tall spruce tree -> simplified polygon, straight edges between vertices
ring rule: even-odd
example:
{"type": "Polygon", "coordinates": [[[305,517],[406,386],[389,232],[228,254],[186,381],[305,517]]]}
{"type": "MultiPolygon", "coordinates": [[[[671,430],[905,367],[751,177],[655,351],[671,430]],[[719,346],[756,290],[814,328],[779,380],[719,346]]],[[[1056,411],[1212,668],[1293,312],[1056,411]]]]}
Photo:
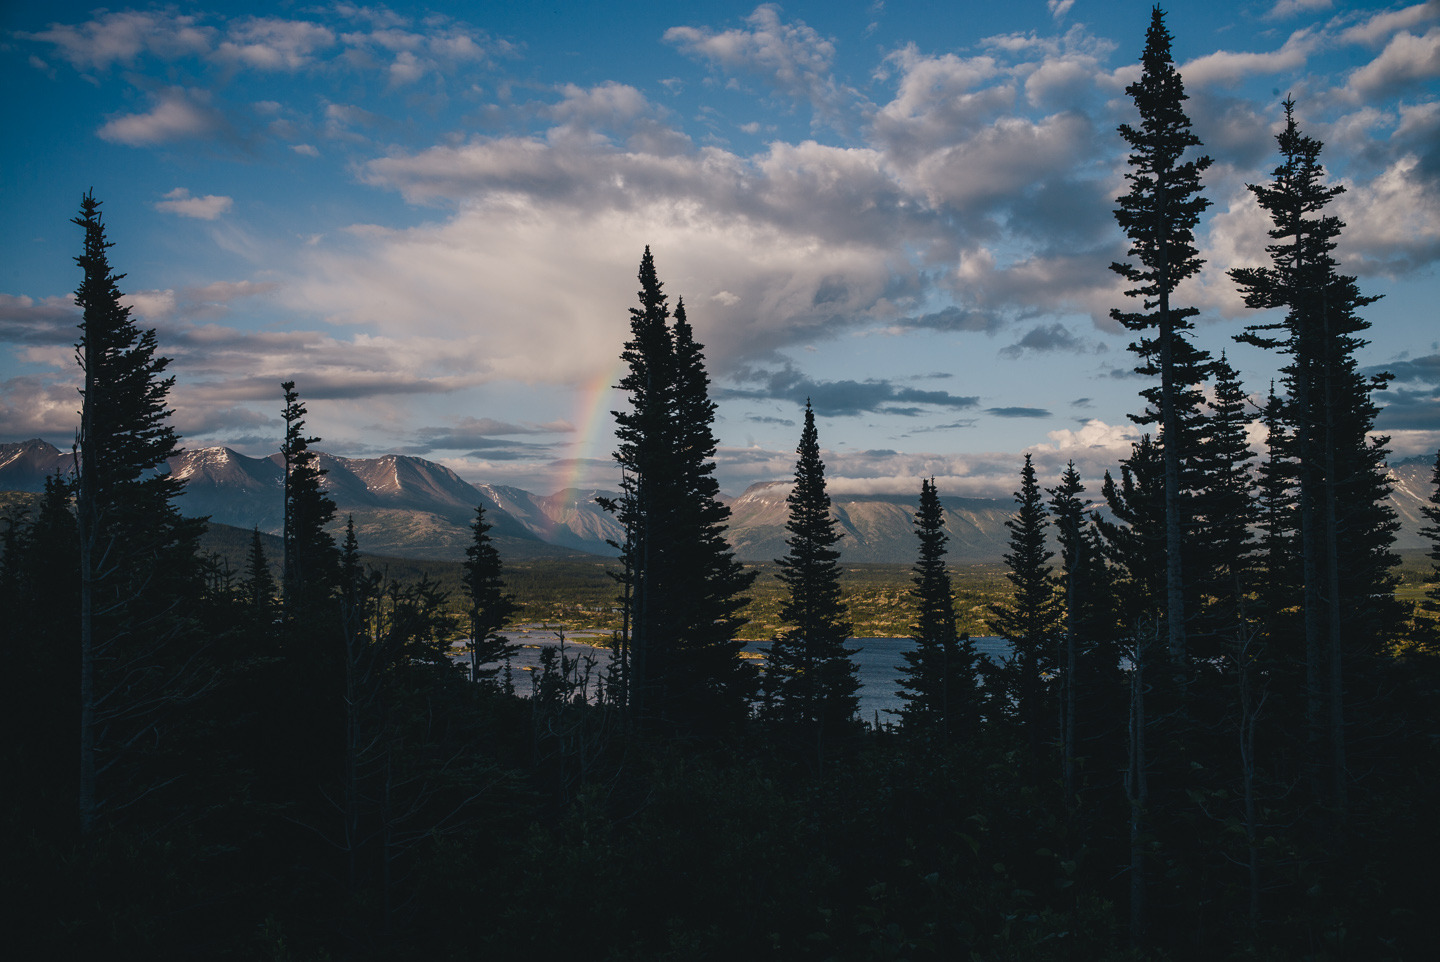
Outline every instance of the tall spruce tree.
{"type": "Polygon", "coordinates": [[[777,560],[779,577],[789,593],[780,610],[781,619],[794,627],[783,631],[773,640],[765,674],[766,711],[783,725],[811,733],[821,760],[828,737],[853,729],[857,722],[859,680],[851,655],[856,651],[845,646],[852,629],[841,597],[838,543],[842,536],[831,510],[812,405],[807,400],[793,488],[788,497],[787,555],[777,560]]]}
{"type": "Polygon", "coordinates": [[[306,436],[304,417],[307,411],[296,390],[294,381],[282,382],[285,404],[282,414],[287,429],[281,450],[284,468],[284,487],[282,593],[285,618],[291,622],[321,613],[328,617],[335,587],[339,556],[333,537],[323,527],[335,517],[336,504],[323,489],[322,480],[325,472],[311,446],[320,439],[306,436]]]}
{"type": "Polygon", "coordinates": [[[1049,505],[1061,553],[1061,591],[1064,631],[1063,654],[1057,661],[1061,692],[1060,738],[1063,788],[1068,806],[1073,807],[1077,791],[1077,767],[1079,756],[1079,704],[1084,690],[1098,686],[1100,672],[1092,660],[1098,661],[1099,650],[1106,634],[1106,588],[1098,534],[1085,518],[1084,485],[1073,461],[1068,463],[1056,488],[1048,490],[1051,498],[1049,505]]]}
{"type": "Polygon", "coordinates": [[[1257,201],[1273,220],[1270,267],[1240,268],[1230,272],[1251,308],[1284,310],[1280,321],[1252,326],[1237,339],[1288,354],[1292,358],[1283,371],[1287,395],[1280,410],[1294,434],[1300,522],[1300,546],[1307,673],[1307,716],[1315,768],[1325,773],[1325,802],[1343,826],[1348,808],[1347,723],[1345,717],[1347,660],[1363,671],[1371,668],[1398,616],[1393,598],[1393,538],[1397,523],[1388,504],[1384,468],[1386,438],[1370,439],[1377,408],[1371,394],[1384,385],[1383,379],[1366,379],[1358,371],[1354,354],[1367,343],[1359,336],[1370,326],[1357,312],[1378,298],[1360,294],[1354,277],[1341,274],[1333,252],[1345,223],[1323,211],[1344,187],[1325,185],[1320,142],[1299,132],[1292,101],[1285,101],[1285,127],[1277,137],[1281,158],[1268,185],[1249,185],[1257,201]]]}
{"type": "Polygon", "coordinates": [[[84,230],[83,254],[75,259],[85,275],[74,299],[83,312],[75,356],[83,372],[81,423],[76,440],[76,515],[80,569],[80,747],[79,812],[81,831],[89,832],[106,801],[98,779],[146,737],[158,742],[155,721],[198,683],[189,670],[194,661],[186,654],[184,600],[197,594],[195,552],[203,522],[182,519],[173,503],[184,483],[161,468],[179,447],[166,402],[175,378],[164,376],[170,359],[157,355],[156,331],[138,329],[121,300],[118,282],[124,275],[112,274],[100,203],[88,192],[73,223],[84,230]]]}
{"type": "Polygon", "coordinates": [[[1020,475],[1021,486],[1014,496],[1018,511],[1005,523],[1010,532],[1009,551],[1003,556],[1013,593],[1009,601],[989,605],[989,627],[1011,645],[1011,653],[999,666],[986,666],[989,705],[996,716],[1011,720],[1025,738],[1034,758],[1053,732],[1057,713],[1049,710],[1056,668],[1056,652],[1061,636],[1061,610],[1049,563],[1054,553],[1047,547],[1047,514],[1030,453],[1025,455],[1020,475]]]}
{"type": "Polygon", "coordinates": [[[245,574],[242,582],[243,600],[246,605],[262,616],[268,614],[275,604],[276,596],[276,586],[264,548],[259,529],[255,527],[252,532],[252,538],[246,561],[245,574]]]}
{"type": "Polygon", "coordinates": [[[1115,577],[1117,615],[1128,644],[1128,717],[1124,784],[1128,814],[1129,844],[1129,923],[1131,944],[1137,948],[1147,944],[1149,882],[1148,862],[1150,835],[1150,735],[1156,714],[1149,697],[1165,608],[1165,516],[1162,453],[1147,434],[1133,445],[1131,455],[1121,466],[1121,481],[1118,485],[1107,471],[1101,490],[1114,520],[1092,516],[1102,533],[1115,577]]]}
{"type": "Polygon", "coordinates": [[[639,306],[630,308],[630,336],[620,356],[629,369],[617,386],[629,395],[630,410],[612,412],[616,420],[618,445],[614,457],[622,468],[621,499],[603,504],[615,511],[625,531],[623,554],[628,635],[623,644],[623,683],[630,719],[643,728],[660,724],[667,650],[671,641],[667,614],[672,603],[665,583],[669,496],[673,489],[674,462],[668,444],[673,427],[672,374],[674,351],[667,300],[647,245],[639,267],[639,306]]]}
{"type": "Polygon", "coordinates": [[[1130,148],[1129,192],[1118,200],[1115,218],[1132,242],[1128,254],[1139,263],[1114,263],[1111,268],[1133,286],[1126,295],[1143,299],[1141,311],[1112,310],[1111,316],[1131,331],[1145,332],[1131,347],[1141,360],[1136,372],[1161,379],[1158,387],[1143,392],[1152,408],[1136,420],[1140,423],[1159,422],[1164,467],[1166,647],[1175,673],[1183,677],[1186,655],[1185,585],[1182,558],[1185,530],[1183,463],[1188,455],[1184,419],[1199,399],[1193,387],[1205,377],[1206,356],[1185,337],[1197,308],[1172,305],[1171,298],[1180,283],[1201,269],[1192,231],[1210,202],[1200,195],[1200,176],[1212,163],[1208,155],[1182,159],[1190,149],[1201,145],[1182,106],[1187,97],[1171,56],[1171,39],[1162,11],[1155,7],[1142,56],[1142,79],[1126,88],[1140,115],[1140,125],[1120,124],[1119,132],[1130,148]]]}
{"type": "Polygon", "coordinates": [[[945,562],[947,535],[944,529],[944,511],[933,479],[924,479],[913,524],[919,541],[919,557],[913,571],[910,595],[916,607],[916,620],[910,633],[916,647],[903,653],[899,696],[903,703],[900,713],[905,730],[947,737],[972,732],[980,717],[978,702],[978,654],[968,634],[961,636],[957,629],[952,582],[945,562]]]}
{"type": "Polygon", "coordinates": [[[746,717],[757,686],[754,666],[739,656],[743,645],[735,636],[746,620],[739,615],[747,600],[742,596],[757,576],[737,562],[725,536],[731,509],[719,499],[719,486],[714,476],[717,442],[712,430],[715,405],[710,399],[702,345],[696,341],[680,298],[673,316],[673,405],[675,502],[670,520],[670,536],[674,542],[670,589],[684,602],[676,606],[674,679],[669,687],[675,694],[669,714],[687,730],[713,733],[736,726],[746,717]]]}
{"type": "MultiPolygon", "coordinates": [[[[1255,513],[1258,542],[1255,562],[1257,616],[1267,642],[1272,670],[1290,676],[1297,668],[1303,674],[1306,662],[1302,612],[1303,600],[1302,565],[1299,552],[1298,479],[1294,455],[1294,438],[1284,422],[1284,402],[1272,384],[1260,417],[1266,429],[1264,456],[1256,470],[1256,496],[1255,513]]],[[[1300,684],[1281,686],[1293,689],[1303,705],[1303,690],[1300,684]]],[[[1293,713],[1298,717],[1303,711],[1297,707],[1293,713]]]]}
{"type": "Polygon", "coordinates": [[[713,404],[709,399],[703,352],[679,302],[672,325],[666,297],[647,246],[639,266],[639,306],[630,309],[631,335],[621,355],[629,370],[617,387],[629,393],[629,410],[615,412],[619,444],[615,456],[622,468],[622,497],[601,503],[616,513],[625,531],[622,555],[626,631],[620,642],[618,664],[613,680],[635,725],[656,730],[706,733],[732,725],[746,717],[754,688],[754,671],[739,658],[740,644],[735,639],[744,602],[739,596],[754,579],[736,562],[723,534],[730,512],[720,501],[714,476],[713,404]]]}
{"type": "Polygon", "coordinates": [[[305,406],[300,401],[293,381],[283,382],[285,434],[281,450],[285,471],[282,582],[282,676],[277,686],[275,720],[295,734],[273,760],[284,779],[296,784],[324,783],[338,774],[337,767],[344,759],[347,642],[350,634],[340,591],[341,556],[334,539],[323,527],[333,519],[337,507],[322,486],[324,471],[312,446],[320,439],[305,435],[305,406]]]}
{"type": "Polygon", "coordinates": [[[466,614],[469,622],[470,636],[467,645],[471,656],[470,677],[472,682],[493,685],[501,665],[519,646],[507,641],[499,632],[517,610],[514,596],[505,589],[500,555],[489,533],[492,527],[485,519],[483,505],[477,505],[472,529],[472,543],[467,547],[462,579],[466,592],[466,614]]]}
{"type": "Polygon", "coordinates": [[[1237,638],[1251,614],[1246,607],[1253,588],[1253,534],[1256,518],[1253,475],[1250,466],[1254,456],[1249,446],[1247,396],[1235,370],[1224,354],[1214,365],[1215,390],[1196,450],[1196,490],[1194,494],[1194,581],[1201,610],[1194,613],[1199,661],[1214,665],[1237,638]]]}

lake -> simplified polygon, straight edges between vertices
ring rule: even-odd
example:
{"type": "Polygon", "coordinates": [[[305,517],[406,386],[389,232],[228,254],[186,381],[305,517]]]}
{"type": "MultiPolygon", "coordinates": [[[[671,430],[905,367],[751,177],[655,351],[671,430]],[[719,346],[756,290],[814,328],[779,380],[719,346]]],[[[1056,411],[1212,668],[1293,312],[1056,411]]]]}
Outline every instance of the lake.
{"type": "MultiPolygon", "coordinates": [[[[899,669],[904,663],[903,654],[916,646],[910,638],[857,638],[850,640],[849,647],[859,649],[853,658],[857,666],[860,685],[860,717],[873,725],[878,712],[881,723],[896,720],[892,713],[902,705],[896,692],[901,677],[899,669]]],[[[531,689],[531,674],[539,669],[541,652],[548,647],[557,647],[562,643],[559,630],[536,626],[523,626],[502,634],[522,648],[512,660],[513,682],[518,694],[528,696],[531,689]]],[[[591,655],[596,661],[595,677],[609,664],[610,649],[598,646],[609,641],[609,632],[579,630],[564,633],[565,654],[572,656],[591,655]]],[[[990,636],[971,636],[979,653],[997,662],[1010,654],[1009,645],[1001,638],[990,636]]],[[[762,657],[768,649],[769,642],[748,642],[745,650],[755,657],[762,657]]],[[[457,657],[457,662],[468,664],[467,658],[457,657]]]]}

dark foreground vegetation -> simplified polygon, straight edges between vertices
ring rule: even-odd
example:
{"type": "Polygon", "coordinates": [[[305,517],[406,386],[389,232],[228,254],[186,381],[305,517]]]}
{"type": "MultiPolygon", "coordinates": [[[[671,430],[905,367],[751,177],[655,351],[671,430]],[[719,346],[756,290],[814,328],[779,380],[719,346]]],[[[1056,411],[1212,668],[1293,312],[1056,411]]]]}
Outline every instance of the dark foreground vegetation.
{"type": "Polygon", "coordinates": [[[1252,190],[1273,221],[1272,267],[1231,272],[1249,301],[1282,318],[1241,335],[1290,357],[1262,415],[1269,434],[1261,460],[1245,445],[1246,397],[1229,366],[1186,341],[1191,310],[1170,298],[1198,266],[1190,233],[1205,205],[1181,86],[1157,9],[1133,96],[1143,124],[1120,129],[1134,153],[1118,220],[1133,242],[1125,275],[1140,309],[1115,315],[1136,333],[1150,435],[1098,486],[1109,512],[1091,513],[1074,466],[1045,488],[1025,457],[1000,591],[958,602],[936,484],[923,480],[915,513],[916,557],[903,595],[842,564],[813,408],[805,407],[783,557],[767,570],[741,567],[725,541],[704,357],[679,301],[672,312],[647,249],[640,264],[616,454],[626,479],[611,508],[626,530],[613,571],[577,561],[587,603],[619,614],[608,669],[548,647],[530,693],[509,689],[503,626],[548,590],[543,569],[504,569],[479,506],[467,559],[447,585],[427,570],[367,565],[351,525],[341,545],[325,531],[333,516],[295,382],[283,383],[284,530],[276,568],[258,531],[226,566],[200,550],[203,524],[175,511],[180,480],[155,472],[179,443],[168,423],[166,360],[123,308],[96,199],[82,201],[79,471],[30,500],[9,499],[0,538],[0,677],[4,949],[13,958],[396,959],[1400,959],[1429,957],[1440,787],[1440,458],[1427,515],[1430,565],[1400,588],[1372,391],[1353,363],[1368,302],[1330,256],[1342,224],[1317,214],[1334,194],[1289,105],[1273,180],[1252,190]],[[862,725],[850,639],[903,605],[911,636],[892,724],[862,725]],[[966,630],[976,611],[1014,653],[1000,664],[980,660],[966,630]],[[747,629],[771,640],[765,671],[739,655],[747,629]],[[457,667],[449,650],[463,636],[469,658],[457,667]]]}

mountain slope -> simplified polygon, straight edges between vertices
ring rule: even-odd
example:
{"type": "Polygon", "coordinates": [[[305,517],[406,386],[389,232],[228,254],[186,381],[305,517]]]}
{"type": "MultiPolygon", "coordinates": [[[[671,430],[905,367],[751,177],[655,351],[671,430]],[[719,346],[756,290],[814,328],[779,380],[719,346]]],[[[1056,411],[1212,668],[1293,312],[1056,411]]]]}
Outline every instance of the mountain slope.
{"type": "MultiPolygon", "coordinates": [[[[913,519],[919,492],[914,499],[900,495],[841,495],[832,498],[832,510],[845,534],[838,546],[844,562],[911,563],[915,558],[918,544],[913,531],[913,519]]],[[[791,481],[755,483],[731,503],[729,537],[739,559],[752,562],[771,561],[785,554],[786,522],[791,481]]],[[[1005,549],[1008,531],[1004,526],[1014,508],[1009,501],[942,496],[947,532],[950,536],[948,559],[955,564],[999,560],[1005,549]]]]}
{"type": "MultiPolygon", "coordinates": [[[[483,504],[503,554],[517,559],[579,552],[615,556],[608,542],[624,539],[618,521],[596,503],[603,491],[568,489],[544,497],[506,485],[470,484],[442,465],[407,455],[355,460],[321,453],[325,488],[337,502],[336,534],[353,515],[363,551],[397,557],[459,561],[468,545],[475,504],[483,504]]],[[[187,481],[179,506],[185,514],[276,535],[282,528],[283,465],[279,454],[254,459],[221,446],[188,451],[170,461],[169,468],[187,481]]],[[[912,522],[916,498],[902,495],[837,495],[832,502],[843,531],[842,558],[849,562],[911,563],[917,548],[912,522]]],[[[728,535],[740,561],[767,562],[784,555],[790,481],[756,483],[732,501],[728,535]]],[[[995,562],[1004,554],[1009,532],[1004,526],[1014,508],[1012,501],[942,496],[952,563],[995,562]]],[[[1393,464],[1391,501],[1401,522],[1395,548],[1407,551],[1429,547],[1418,531],[1425,523],[1420,510],[1431,494],[1432,458],[1412,458],[1393,464]]],[[[70,472],[71,455],[42,440],[0,444],[0,491],[40,492],[48,475],[70,472]]]]}

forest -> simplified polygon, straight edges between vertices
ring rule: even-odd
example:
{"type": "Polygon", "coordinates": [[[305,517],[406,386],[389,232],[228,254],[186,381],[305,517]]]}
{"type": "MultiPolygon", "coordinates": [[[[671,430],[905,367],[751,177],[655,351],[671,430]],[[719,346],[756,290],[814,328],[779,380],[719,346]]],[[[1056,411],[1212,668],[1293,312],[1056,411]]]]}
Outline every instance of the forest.
{"type": "Polygon", "coordinates": [[[551,649],[529,692],[506,683],[507,637],[535,578],[508,570],[480,505],[458,582],[392,577],[366,564],[352,524],[338,544],[299,381],[277,384],[284,468],[282,557],[271,559],[257,529],[235,573],[200,551],[204,523],[176,510],[182,480],[155,469],[177,450],[163,347],[124,307],[99,201],[87,192],[73,223],[82,231],[76,469],[0,522],[3,759],[5,945],[11,958],[438,959],[1405,959],[1427,955],[1431,880],[1440,842],[1433,801],[1440,793],[1440,452],[1428,507],[1426,584],[1401,600],[1383,439],[1372,432],[1384,380],[1359,373],[1369,296],[1335,259],[1345,225],[1325,210],[1339,192],[1286,102],[1275,167],[1249,188],[1269,219],[1268,264],[1228,272],[1250,307],[1267,312],[1237,337],[1284,357],[1283,375],[1257,410],[1266,438],[1258,452],[1246,440],[1256,394],[1225,361],[1193,346],[1183,283],[1200,268],[1193,232],[1205,210],[1203,146],[1191,130],[1162,12],[1154,11],[1132,97],[1141,122],[1120,127],[1130,164],[1114,218],[1130,242],[1127,262],[1109,265],[1131,288],[1113,318],[1133,333],[1144,436],[1112,474],[1040,479],[1027,454],[1019,465],[1002,592],[958,593],[936,484],[921,480],[914,509],[915,555],[904,597],[910,636],[894,718],[865,723],[849,641],[880,617],[848,607],[814,408],[804,408],[783,557],[763,570],[741,566],[726,540],[704,346],[643,251],[615,418],[621,491],[607,504],[626,532],[598,590],[617,614],[608,669],[551,649]],[[765,663],[739,656],[751,615],[776,624],[765,663]],[[981,629],[1010,643],[1008,660],[982,659],[970,638],[981,629]]]}

